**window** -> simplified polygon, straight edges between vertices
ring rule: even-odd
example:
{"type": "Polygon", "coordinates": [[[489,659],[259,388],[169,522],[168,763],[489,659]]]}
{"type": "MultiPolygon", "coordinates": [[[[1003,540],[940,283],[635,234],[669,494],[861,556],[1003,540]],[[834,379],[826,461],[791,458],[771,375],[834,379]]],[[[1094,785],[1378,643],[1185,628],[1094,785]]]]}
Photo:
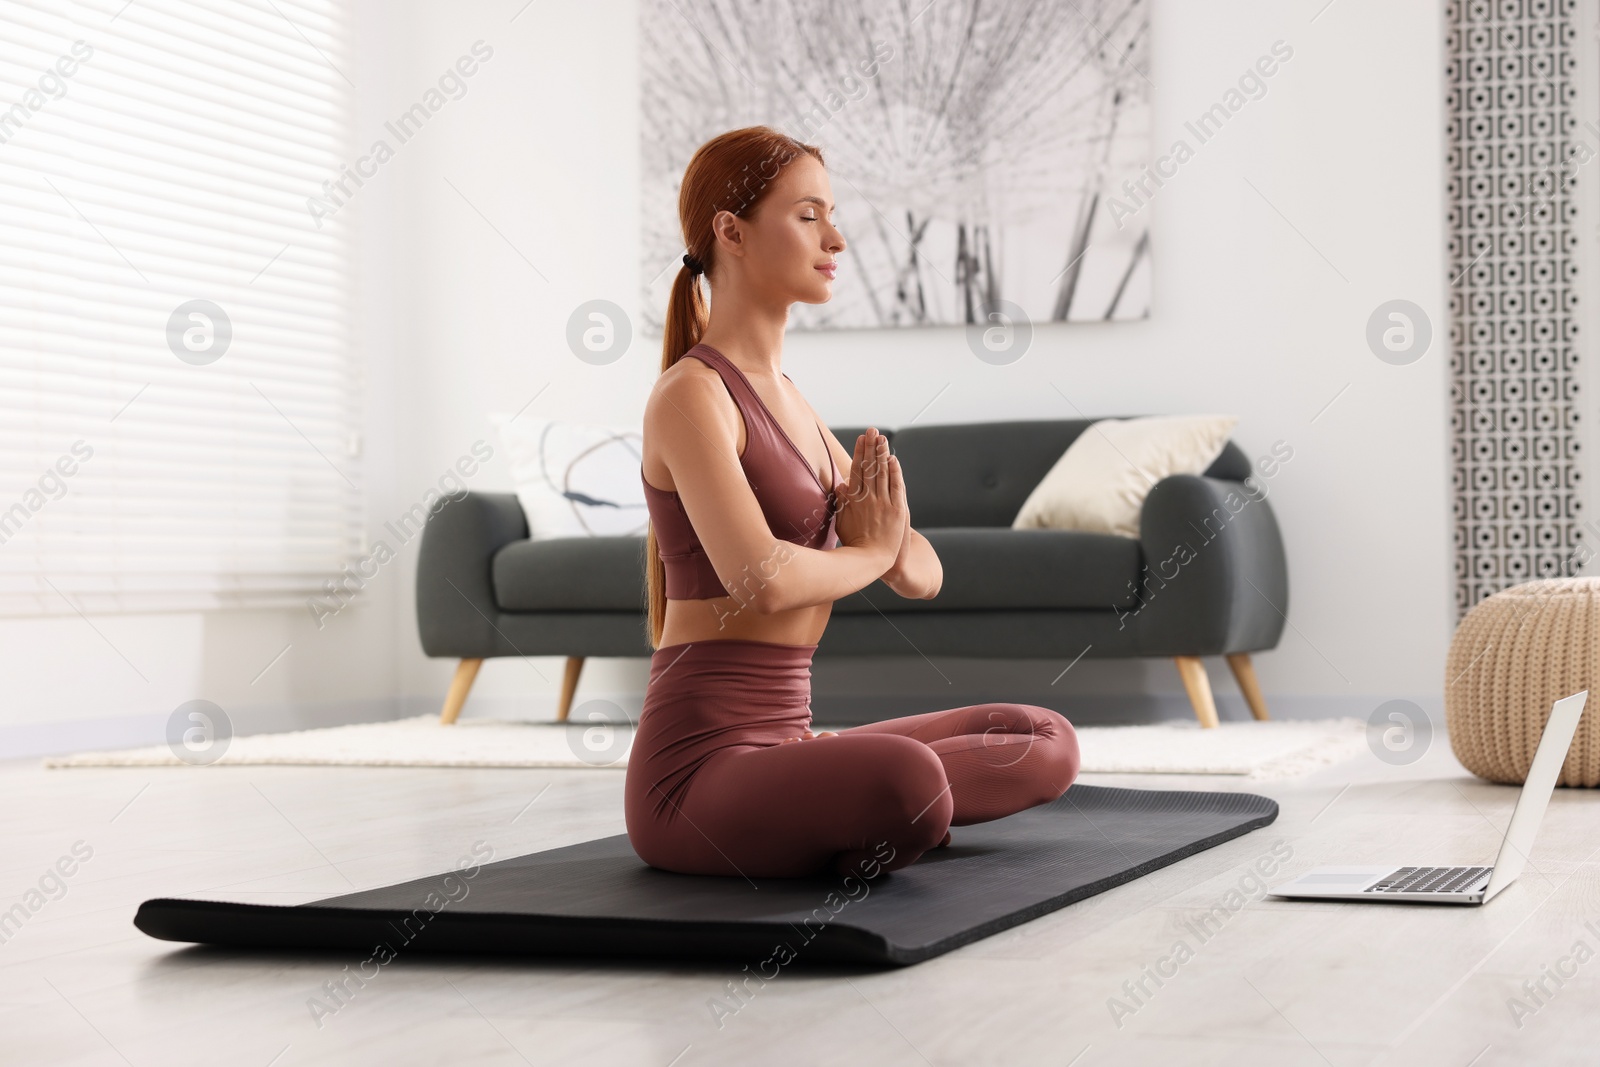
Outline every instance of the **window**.
{"type": "Polygon", "coordinates": [[[363,550],[357,369],[352,338],[353,224],[347,196],[329,197],[350,157],[353,98],[345,14],[337,4],[315,0],[96,0],[90,3],[0,0],[0,432],[0,615],[150,611],[298,605],[363,550]]]}

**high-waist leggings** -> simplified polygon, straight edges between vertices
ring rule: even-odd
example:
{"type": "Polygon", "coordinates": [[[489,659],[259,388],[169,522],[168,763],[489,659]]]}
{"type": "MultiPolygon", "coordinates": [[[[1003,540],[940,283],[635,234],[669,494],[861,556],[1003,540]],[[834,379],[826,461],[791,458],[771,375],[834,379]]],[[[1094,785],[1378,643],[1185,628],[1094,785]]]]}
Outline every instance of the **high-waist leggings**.
{"type": "Polygon", "coordinates": [[[876,859],[884,871],[904,867],[944,840],[949,827],[987,821],[1059,798],[1072,783],[1080,767],[1076,737],[1068,720],[1050,709],[1018,703],[981,704],[886,720],[810,739],[810,667],[816,645],[792,645],[741,639],[723,639],[665,646],[653,652],[645,702],[630,753],[625,788],[627,835],[640,858],[654,867],[686,873],[757,877],[792,877],[861,870],[876,859]]]}

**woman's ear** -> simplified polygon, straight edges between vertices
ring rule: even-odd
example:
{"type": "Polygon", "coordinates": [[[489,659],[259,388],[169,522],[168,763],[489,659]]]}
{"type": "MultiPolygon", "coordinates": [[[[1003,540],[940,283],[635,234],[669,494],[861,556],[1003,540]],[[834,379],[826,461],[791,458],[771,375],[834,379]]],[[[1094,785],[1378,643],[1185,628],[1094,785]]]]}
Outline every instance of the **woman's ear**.
{"type": "Polygon", "coordinates": [[[743,252],[743,241],[741,229],[741,220],[732,212],[725,209],[718,212],[713,218],[711,228],[725,256],[741,256],[743,252]]]}

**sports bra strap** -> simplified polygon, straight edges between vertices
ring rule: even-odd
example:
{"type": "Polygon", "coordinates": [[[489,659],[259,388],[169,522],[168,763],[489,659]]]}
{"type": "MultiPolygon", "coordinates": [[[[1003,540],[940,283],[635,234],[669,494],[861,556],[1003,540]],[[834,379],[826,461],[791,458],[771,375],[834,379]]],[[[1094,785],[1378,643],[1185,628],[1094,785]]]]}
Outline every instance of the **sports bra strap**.
{"type": "MultiPolygon", "coordinates": [[[[752,424],[751,411],[758,412],[756,421],[766,428],[765,432],[775,446],[791,455],[805,467],[821,488],[821,483],[810,463],[792,440],[740,369],[713,347],[700,343],[691,348],[686,354],[699,358],[718,371],[742,415],[748,432],[752,424]]],[[[837,487],[838,467],[820,422],[816,427],[828,458],[831,472],[829,485],[825,488],[830,492],[837,487]]],[[[783,372],[783,377],[793,383],[787,374],[783,372]]]]}

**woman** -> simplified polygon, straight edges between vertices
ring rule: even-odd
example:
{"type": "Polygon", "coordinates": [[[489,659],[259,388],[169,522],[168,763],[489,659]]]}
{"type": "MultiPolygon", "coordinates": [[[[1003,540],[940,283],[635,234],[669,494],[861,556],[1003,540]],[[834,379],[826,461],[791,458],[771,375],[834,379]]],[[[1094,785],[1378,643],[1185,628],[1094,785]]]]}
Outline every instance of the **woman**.
{"type": "Polygon", "coordinates": [[[702,146],[688,165],[679,196],[680,219],[689,251],[675,281],[666,320],[662,373],[644,411],[642,476],[652,522],[646,546],[652,657],[647,691],[626,774],[626,824],[631,843],[645,863],[676,872],[770,877],[895,870],[949,840],[948,827],[990,820],[1060,797],[1080,765],[1074,732],[1063,716],[1042,707],[1009,703],[983,704],[877,722],[832,734],[810,732],[810,663],[835,601],[880,579],[901,597],[932,599],[942,584],[942,567],[928,540],[912,528],[899,463],[874,427],[847,453],[779,368],[789,304],[827,302],[838,255],[847,245],[831,221],[832,191],[819,151],[763,126],[725,133],[702,146]],[[707,317],[698,275],[705,273],[715,298],[707,317]]]}

